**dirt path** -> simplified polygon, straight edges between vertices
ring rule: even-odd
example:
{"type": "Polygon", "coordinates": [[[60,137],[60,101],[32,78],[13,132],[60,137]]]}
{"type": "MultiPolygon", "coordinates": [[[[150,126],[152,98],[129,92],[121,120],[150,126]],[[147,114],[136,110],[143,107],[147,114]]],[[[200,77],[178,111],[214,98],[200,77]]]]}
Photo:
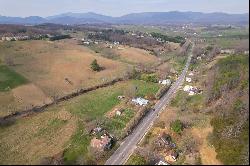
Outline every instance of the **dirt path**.
{"type": "Polygon", "coordinates": [[[204,128],[193,128],[192,131],[191,131],[195,138],[197,138],[201,143],[199,147],[200,149],[201,160],[203,165],[223,165],[216,157],[217,153],[215,151],[214,147],[210,146],[207,140],[207,138],[208,134],[212,132],[212,130],[213,130],[211,126],[204,128]]]}

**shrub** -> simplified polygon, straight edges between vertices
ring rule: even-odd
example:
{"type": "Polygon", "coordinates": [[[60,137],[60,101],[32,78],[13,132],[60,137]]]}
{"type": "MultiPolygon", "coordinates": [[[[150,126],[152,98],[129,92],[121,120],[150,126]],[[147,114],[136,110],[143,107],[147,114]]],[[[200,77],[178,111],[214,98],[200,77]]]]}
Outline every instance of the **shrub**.
{"type": "Polygon", "coordinates": [[[52,41],[58,40],[71,38],[70,35],[58,35],[56,36],[50,37],[49,40],[52,41]]]}
{"type": "Polygon", "coordinates": [[[151,82],[156,83],[158,82],[157,75],[155,74],[142,74],[141,76],[141,80],[143,80],[147,82],[151,82]]]}
{"type": "Polygon", "coordinates": [[[93,71],[100,71],[101,69],[101,68],[97,62],[96,58],[95,60],[93,60],[92,64],[91,62],[91,67],[93,71]]]}
{"type": "Polygon", "coordinates": [[[183,124],[180,120],[176,120],[172,122],[171,121],[170,128],[170,129],[179,134],[182,132],[183,128],[183,124]]]}

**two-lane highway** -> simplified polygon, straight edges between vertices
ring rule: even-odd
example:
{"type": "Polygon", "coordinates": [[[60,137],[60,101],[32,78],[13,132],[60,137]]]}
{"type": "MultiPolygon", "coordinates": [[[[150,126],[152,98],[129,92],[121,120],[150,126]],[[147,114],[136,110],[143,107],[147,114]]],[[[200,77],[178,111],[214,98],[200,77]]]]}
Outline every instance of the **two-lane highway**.
{"type": "Polygon", "coordinates": [[[136,146],[147,132],[153,124],[153,123],[158,117],[161,112],[170,101],[173,96],[173,94],[177,91],[178,87],[182,84],[184,80],[189,67],[192,56],[192,51],[194,46],[192,44],[192,48],[190,52],[189,51],[189,56],[186,63],[185,67],[182,72],[182,73],[177,80],[171,87],[166,94],[162,97],[160,101],[158,101],[154,107],[155,111],[150,111],[140,122],[129,136],[128,135],[120,146],[106,162],[105,165],[120,165],[124,164],[133,152],[135,150],[136,146]]]}

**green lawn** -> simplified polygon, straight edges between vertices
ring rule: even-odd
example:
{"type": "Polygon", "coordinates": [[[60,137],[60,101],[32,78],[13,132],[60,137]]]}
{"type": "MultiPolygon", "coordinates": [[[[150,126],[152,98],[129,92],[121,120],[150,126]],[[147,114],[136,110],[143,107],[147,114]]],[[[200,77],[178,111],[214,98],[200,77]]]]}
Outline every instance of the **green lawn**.
{"type": "Polygon", "coordinates": [[[131,119],[135,114],[135,111],[130,109],[126,109],[121,116],[115,116],[114,118],[110,119],[106,119],[105,124],[105,128],[109,129],[107,130],[113,133],[117,136],[119,136],[120,132],[126,127],[126,125],[131,119]]]}
{"type": "Polygon", "coordinates": [[[0,65],[0,91],[6,91],[10,89],[12,89],[20,85],[24,84],[28,82],[28,80],[14,71],[8,67],[4,65],[0,65]]]}

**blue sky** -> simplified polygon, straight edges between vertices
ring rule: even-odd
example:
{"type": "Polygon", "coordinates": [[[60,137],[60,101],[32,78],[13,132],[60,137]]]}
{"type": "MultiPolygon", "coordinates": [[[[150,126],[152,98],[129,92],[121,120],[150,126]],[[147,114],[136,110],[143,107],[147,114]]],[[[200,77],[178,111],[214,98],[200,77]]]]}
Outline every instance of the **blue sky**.
{"type": "Polygon", "coordinates": [[[49,16],[62,13],[69,12],[79,13],[90,12],[94,12],[107,15],[114,16],[119,16],[130,13],[145,12],[184,11],[198,11],[207,13],[210,12],[242,13],[249,13],[249,0],[0,0],[0,15],[11,16],[19,16],[23,17],[28,16],[49,16]]]}

